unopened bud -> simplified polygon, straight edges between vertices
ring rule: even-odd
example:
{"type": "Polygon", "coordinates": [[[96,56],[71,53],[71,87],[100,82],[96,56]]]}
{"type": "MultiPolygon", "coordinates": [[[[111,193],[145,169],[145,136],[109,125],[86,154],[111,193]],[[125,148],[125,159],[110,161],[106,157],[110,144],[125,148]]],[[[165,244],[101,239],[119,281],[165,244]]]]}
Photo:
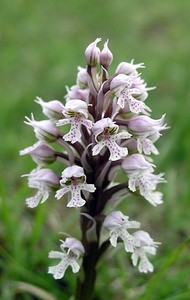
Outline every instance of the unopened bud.
{"type": "Polygon", "coordinates": [[[35,144],[20,151],[20,155],[24,155],[27,154],[31,155],[32,159],[40,166],[42,166],[53,163],[56,159],[56,157],[54,149],[47,144],[47,143],[40,141],[36,143],[35,144]]]}
{"type": "Polygon", "coordinates": [[[100,54],[100,62],[102,66],[106,69],[109,67],[109,64],[110,66],[113,60],[113,55],[111,51],[109,50],[108,45],[108,40],[107,40],[104,45],[104,47],[100,54]]]}
{"type": "Polygon", "coordinates": [[[125,62],[121,62],[118,66],[115,73],[118,74],[125,74],[127,75],[136,74],[136,70],[139,68],[145,68],[144,63],[134,64],[133,65],[133,61],[132,59],[131,63],[125,62]]]}
{"type": "Polygon", "coordinates": [[[102,39],[98,38],[86,48],[85,53],[85,57],[87,65],[92,66],[90,67],[95,67],[98,63],[99,65],[100,59],[100,49],[96,46],[98,42],[102,41],[100,40],[102,39]]]}
{"type": "Polygon", "coordinates": [[[24,123],[33,127],[36,136],[39,140],[48,142],[49,143],[55,142],[59,137],[61,134],[55,125],[49,120],[36,121],[33,116],[33,113],[30,120],[27,116],[26,118],[27,122],[26,120],[24,123]]]}
{"type": "Polygon", "coordinates": [[[37,97],[35,101],[37,103],[42,106],[42,110],[44,114],[45,115],[51,119],[56,120],[57,120],[63,117],[62,116],[63,105],[60,101],[56,100],[54,100],[47,102],[43,101],[42,98],[38,97],[37,97]]]}

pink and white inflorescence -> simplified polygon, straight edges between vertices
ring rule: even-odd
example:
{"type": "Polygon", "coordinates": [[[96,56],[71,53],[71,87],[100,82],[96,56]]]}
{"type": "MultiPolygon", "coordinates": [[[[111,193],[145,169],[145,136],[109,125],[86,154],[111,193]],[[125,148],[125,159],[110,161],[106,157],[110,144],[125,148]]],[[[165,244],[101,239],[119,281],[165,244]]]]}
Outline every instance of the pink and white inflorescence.
{"type": "Polygon", "coordinates": [[[78,71],[75,84],[66,90],[65,101],[54,100],[47,102],[38,97],[34,101],[40,105],[45,116],[44,120],[37,121],[32,114],[31,119],[27,117],[25,123],[33,127],[38,142],[20,152],[20,155],[30,154],[37,166],[31,173],[27,174],[29,187],[37,190],[32,197],[26,199],[26,204],[31,208],[35,207],[44,202],[53,194],[56,199],[62,201],[64,209],[77,208],[75,212],[79,214],[82,236],[81,240],[69,237],[62,241],[61,248],[62,252],[52,250],[49,254],[49,258],[58,258],[62,261],[57,265],[49,267],[49,272],[56,279],[62,278],[69,265],[75,273],[80,269],[82,259],[88,256],[89,245],[93,241],[97,247],[97,257],[110,246],[117,247],[118,243],[123,243],[125,251],[130,255],[134,266],[138,266],[140,272],[153,272],[153,266],[147,257],[155,254],[158,243],[153,241],[148,233],[140,229],[140,222],[132,220],[127,214],[127,210],[123,213],[115,208],[121,200],[125,201],[131,195],[137,196],[137,201],[144,199],[155,207],[163,202],[163,195],[157,188],[158,184],[164,182],[164,174],[154,174],[155,167],[151,155],[159,155],[158,150],[155,145],[163,130],[167,129],[165,122],[165,115],[156,120],[151,118],[151,109],[146,103],[149,91],[154,88],[149,88],[141,75],[142,69],[146,66],[142,63],[122,62],[116,67],[114,74],[109,75],[109,67],[113,59],[113,55],[108,47],[108,41],[106,41],[102,50],[97,46],[102,39],[97,39],[85,49],[86,67],[78,67],[78,71]],[[52,165],[51,169],[44,166],[58,164],[63,167],[61,174],[57,174],[52,165]],[[123,170],[123,182],[115,182],[117,172],[123,170]]]}

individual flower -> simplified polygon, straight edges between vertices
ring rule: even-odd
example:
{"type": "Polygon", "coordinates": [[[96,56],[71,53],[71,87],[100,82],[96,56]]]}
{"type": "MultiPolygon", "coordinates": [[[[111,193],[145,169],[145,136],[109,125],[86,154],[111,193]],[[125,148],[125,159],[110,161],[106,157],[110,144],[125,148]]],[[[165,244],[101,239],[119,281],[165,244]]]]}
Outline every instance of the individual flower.
{"type": "Polygon", "coordinates": [[[123,158],[128,154],[128,149],[123,147],[119,146],[116,141],[123,139],[127,139],[131,137],[131,135],[127,131],[118,133],[119,127],[118,125],[109,118],[104,118],[104,119],[97,121],[92,128],[93,134],[95,135],[95,139],[97,143],[93,148],[92,151],[92,155],[96,155],[100,153],[100,152],[105,146],[109,149],[110,153],[110,155],[109,159],[113,161],[123,158]]]}
{"type": "Polygon", "coordinates": [[[106,69],[108,69],[108,68],[111,64],[113,60],[113,55],[109,48],[108,47],[108,40],[104,43],[104,47],[100,54],[100,62],[102,66],[106,69]]]}
{"type": "Polygon", "coordinates": [[[24,149],[19,152],[21,154],[19,155],[24,155],[28,154],[31,155],[32,159],[39,165],[37,166],[44,166],[44,165],[53,163],[56,159],[55,150],[46,143],[42,141],[38,141],[38,142],[31,146],[24,149]]]}
{"type": "Polygon", "coordinates": [[[48,273],[53,275],[54,279],[60,279],[64,276],[65,272],[69,266],[72,268],[73,273],[77,273],[79,271],[80,267],[80,259],[84,252],[85,251],[83,246],[81,242],[75,238],[69,237],[64,241],[61,240],[61,246],[60,244],[61,251],[50,251],[48,257],[50,258],[61,259],[61,260],[58,264],[54,266],[50,266],[48,269],[48,273]]]}
{"type": "Polygon", "coordinates": [[[69,132],[63,136],[64,141],[69,141],[72,143],[79,141],[81,137],[81,133],[80,128],[83,124],[86,128],[91,129],[92,127],[92,121],[88,120],[89,115],[88,112],[87,105],[84,101],[75,99],[77,100],[71,100],[67,102],[63,108],[63,114],[65,118],[60,120],[55,124],[58,126],[62,126],[67,124],[71,124],[71,127],[69,132]]]}
{"type": "Polygon", "coordinates": [[[140,223],[136,221],[129,221],[129,217],[124,215],[123,214],[122,212],[118,211],[113,211],[113,212],[106,216],[103,225],[109,232],[110,238],[110,242],[112,246],[116,247],[118,238],[120,238],[124,243],[125,250],[126,252],[130,252],[132,253],[134,251],[135,247],[139,246],[139,241],[132,235],[128,232],[128,229],[140,228],[140,223]]]}
{"type": "Polygon", "coordinates": [[[134,266],[138,266],[136,265],[139,263],[138,267],[139,271],[144,273],[153,272],[154,268],[152,264],[149,260],[147,256],[147,254],[154,255],[156,254],[156,250],[157,246],[161,243],[157,242],[154,242],[153,240],[147,232],[139,230],[139,231],[136,232],[132,234],[140,243],[140,245],[135,248],[134,251],[132,255],[132,262],[134,266]]]}
{"type": "Polygon", "coordinates": [[[128,129],[133,135],[137,140],[137,148],[140,153],[144,152],[146,155],[150,155],[151,153],[158,154],[160,153],[158,151],[154,144],[154,142],[158,140],[161,134],[160,132],[168,128],[166,124],[165,123],[165,115],[164,115],[159,119],[158,120],[152,119],[148,116],[140,115],[127,120],[128,129]]]}
{"type": "Polygon", "coordinates": [[[92,66],[90,67],[95,67],[98,63],[99,65],[100,59],[100,50],[97,46],[97,42],[98,43],[102,40],[99,38],[97,38],[93,43],[89,44],[85,51],[85,57],[87,65],[92,66]]]}
{"type": "Polygon", "coordinates": [[[32,197],[26,199],[26,203],[28,207],[33,208],[37,206],[40,202],[43,203],[48,199],[49,195],[49,193],[59,187],[59,179],[57,175],[50,169],[45,168],[43,169],[38,169],[38,168],[33,170],[30,174],[22,175],[24,176],[28,176],[28,186],[30,187],[38,190],[36,194],[32,197]]]}
{"type": "Polygon", "coordinates": [[[59,200],[64,195],[69,192],[71,193],[71,198],[67,205],[67,207],[79,207],[83,206],[86,202],[86,200],[81,197],[81,191],[83,190],[92,193],[96,190],[94,184],[87,184],[86,181],[86,176],[82,167],[76,166],[70,166],[72,167],[67,167],[62,173],[62,178],[60,181],[60,183],[63,188],[59,189],[56,193],[55,197],[59,200]]]}
{"type": "Polygon", "coordinates": [[[131,191],[134,192],[139,189],[140,194],[153,205],[155,206],[162,203],[162,193],[157,191],[155,191],[158,184],[166,181],[164,179],[162,173],[157,175],[153,174],[154,170],[154,165],[150,163],[145,159],[143,155],[139,154],[133,154],[128,156],[122,161],[122,168],[127,172],[129,180],[128,182],[128,186],[131,191]]]}
{"type": "Polygon", "coordinates": [[[39,97],[36,97],[35,102],[41,106],[44,114],[45,115],[49,118],[53,120],[57,120],[61,118],[62,116],[63,105],[60,101],[56,100],[54,100],[47,102],[43,101],[43,99],[39,97]]]}
{"type": "Polygon", "coordinates": [[[126,103],[128,106],[130,111],[137,114],[140,113],[144,113],[146,114],[151,111],[149,107],[142,101],[138,100],[138,96],[139,98],[143,92],[145,91],[139,88],[133,87],[133,82],[138,75],[130,75],[120,74],[115,76],[112,80],[110,84],[110,89],[112,92],[117,98],[117,104],[123,109],[126,103]]]}
{"type": "Polygon", "coordinates": [[[28,121],[24,121],[24,123],[33,127],[34,128],[34,132],[36,136],[39,140],[45,141],[51,143],[57,141],[58,137],[59,139],[60,134],[59,130],[56,127],[52,122],[53,121],[48,120],[36,121],[34,118],[33,114],[31,114],[31,118],[30,120],[27,116],[26,119],[28,121]]]}

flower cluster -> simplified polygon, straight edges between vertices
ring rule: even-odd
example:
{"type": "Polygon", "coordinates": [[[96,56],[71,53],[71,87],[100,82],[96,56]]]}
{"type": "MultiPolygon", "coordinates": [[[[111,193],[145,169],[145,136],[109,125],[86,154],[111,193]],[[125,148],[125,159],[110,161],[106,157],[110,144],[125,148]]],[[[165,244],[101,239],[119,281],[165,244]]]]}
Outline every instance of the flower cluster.
{"type": "Polygon", "coordinates": [[[25,200],[28,207],[32,208],[46,201],[52,192],[57,200],[63,198],[63,206],[70,208],[78,208],[82,234],[81,241],[69,236],[65,241],[61,241],[61,251],[50,251],[49,258],[57,258],[61,260],[58,265],[49,268],[49,272],[56,279],[63,277],[67,268],[71,266],[73,273],[78,272],[82,259],[87,259],[90,254],[90,244],[95,242],[97,259],[106,248],[105,243],[116,247],[118,242],[123,242],[125,251],[131,254],[132,263],[135,267],[138,263],[139,272],[153,272],[153,267],[148,258],[148,254],[155,255],[158,243],[153,241],[148,233],[140,229],[140,222],[130,220],[128,216],[117,210],[107,214],[106,209],[111,206],[115,207],[119,200],[133,194],[145,199],[151,204],[155,206],[162,203],[162,193],[157,190],[157,184],[164,182],[163,174],[154,174],[155,166],[150,155],[158,155],[159,153],[155,145],[163,130],[167,129],[165,122],[165,115],[156,120],[150,117],[151,109],[145,103],[150,89],[141,77],[139,70],[145,67],[143,63],[125,62],[120,63],[113,74],[109,76],[108,69],[114,57],[108,47],[108,40],[101,51],[97,44],[102,40],[97,39],[85,49],[86,68],[78,67],[78,71],[75,85],[67,89],[64,103],[58,100],[46,102],[37,96],[35,102],[40,105],[44,114],[48,118],[40,121],[35,120],[32,113],[31,118],[26,117],[25,123],[33,127],[38,142],[20,152],[20,155],[29,154],[38,166],[28,175],[28,186],[37,190],[35,195],[25,200]],[[62,174],[57,174],[51,169],[44,166],[59,162],[63,167],[62,174]],[[121,169],[125,172],[124,181],[119,183],[115,182],[116,172],[121,169]],[[101,243],[104,228],[108,233],[107,240],[101,243]]]}

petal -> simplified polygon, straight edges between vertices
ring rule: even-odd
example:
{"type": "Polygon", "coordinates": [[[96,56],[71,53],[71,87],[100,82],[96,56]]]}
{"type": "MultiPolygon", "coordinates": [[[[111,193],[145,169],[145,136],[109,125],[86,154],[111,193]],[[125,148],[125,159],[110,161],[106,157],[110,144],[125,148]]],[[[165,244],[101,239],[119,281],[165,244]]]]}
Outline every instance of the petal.
{"type": "Polygon", "coordinates": [[[136,182],[137,178],[134,176],[130,176],[129,179],[128,186],[131,191],[134,192],[136,191],[136,182]]]}
{"type": "Polygon", "coordinates": [[[146,107],[147,106],[143,103],[145,102],[140,101],[135,99],[134,97],[130,96],[128,100],[129,107],[130,111],[137,114],[141,112],[143,112],[146,107]]]}
{"type": "Polygon", "coordinates": [[[140,244],[139,241],[138,241],[131,235],[126,231],[124,232],[122,231],[120,235],[120,236],[124,243],[125,251],[128,252],[132,253],[134,250],[134,248],[140,244]]]}
{"type": "Polygon", "coordinates": [[[70,131],[66,134],[63,137],[64,140],[67,141],[71,141],[69,142],[74,143],[78,141],[79,139],[80,141],[81,136],[80,127],[80,123],[74,123],[74,121],[71,125],[70,131]]]}
{"type": "Polygon", "coordinates": [[[144,273],[153,272],[154,268],[153,266],[145,255],[144,255],[142,256],[141,257],[141,258],[138,269],[139,269],[140,272],[144,273]]]}
{"type": "Polygon", "coordinates": [[[125,96],[121,93],[119,97],[118,98],[117,104],[123,109],[125,104],[125,96]]]}
{"type": "Polygon", "coordinates": [[[87,183],[79,185],[80,189],[83,190],[93,193],[96,189],[96,188],[94,184],[85,184],[87,183]]]}
{"type": "Polygon", "coordinates": [[[37,206],[38,206],[39,202],[40,204],[40,200],[42,196],[42,195],[41,191],[38,191],[35,196],[31,197],[26,199],[26,203],[29,208],[33,208],[37,206]]]}
{"type": "Polygon", "coordinates": [[[117,240],[119,235],[115,230],[113,233],[112,231],[110,238],[110,242],[113,247],[116,247],[117,245],[117,240]]]}
{"type": "Polygon", "coordinates": [[[42,203],[43,203],[47,200],[49,196],[49,192],[46,190],[44,190],[42,191],[43,195],[42,193],[43,196],[41,202],[42,203]]]}
{"type": "Polygon", "coordinates": [[[81,121],[82,124],[86,127],[91,129],[93,124],[92,121],[88,120],[84,118],[82,118],[81,121]]]}
{"type": "Polygon", "coordinates": [[[64,196],[62,195],[64,195],[70,191],[71,191],[71,187],[70,186],[66,186],[66,187],[60,189],[56,192],[55,197],[57,200],[58,200],[64,196]]]}
{"type": "Polygon", "coordinates": [[[77,273],[79,271],[80,267],[80,265],[74,260],[73,260],[70,265],[71,265],[71,266],[73,273],[77,273]]]}
{"type": "Polygon", "coordinates": [[[133,266],[137,266],[139,255],[139,254],[138,250],[134,250],[134,251],[131,257],[132,258],[132,262],[133,266]]]}
{"type": "Polygon", "coordinates": [[[163,194],[160,192],[156,191],[154,192],[150,191],[143,195],[145,198],[147,200],[154,206],[156,206],[163,203],[162,196],[163,198],[163,194]]]}
{"type": "Polygon", "coordinates": [[[150,139],[146,138],[137,138],[137,148],[140,153],[144,152],[146,155],[150,155],[152,153],[156,155],[160,154],[159,153],[159,152],[150,139]]]}
{"type": "Polygon", "coordinates": [[[63,259],[63,258],[65,254],[59,251],[50,251],[48,255],[49,258],[56,258],[63,259]]]}
{"type": "Polygon", "coordinates": [[[116,137],[112,136],[113,139],[114,137],[114,140],[123,139],[129,139],[132,135],[126,131],[127,132],[121,132],[116,134],[115,136],[116,137]]]}
{"type": "Polygon", "coordinates": [[[61,126],[72,123],[72,120],[70,119],[61,119],[56,122],[56,126],[61,126]]]}
{"type": "Polygon", "coordinates": [[[108,148],[110,152],[110,155],[109,160],[115,161],[124,157],[128,155],[128,149],[126,148],[120,147],[115,141],[110,138],[105,141],[106,145],[108,148]]]}
{"type": "Polygon", "coordinates": [[[104,148],[105,144],[105,142],[101,141],[99,142],[97,142],[99,143],[95,145],[92,150],[92,155],[94,156],[100,153],[100,151],[104,148]]]}
{"type": "Polygon", "coordinates": [[[63,261],[61,261],[58,265],[49,267],[48,269],[48,273],[53,275],[54,279],[60,279],[64,276],[65,272],[69,265],[63,261]]]}
{"type": "Polygon", "coordinates": [[[75,187],[74,185],[71,191],[71,199],[67,205],[67,207],[79,207],[83,206],[86,202],[81,196],[81,189],[76,185],[75,187]]]}

